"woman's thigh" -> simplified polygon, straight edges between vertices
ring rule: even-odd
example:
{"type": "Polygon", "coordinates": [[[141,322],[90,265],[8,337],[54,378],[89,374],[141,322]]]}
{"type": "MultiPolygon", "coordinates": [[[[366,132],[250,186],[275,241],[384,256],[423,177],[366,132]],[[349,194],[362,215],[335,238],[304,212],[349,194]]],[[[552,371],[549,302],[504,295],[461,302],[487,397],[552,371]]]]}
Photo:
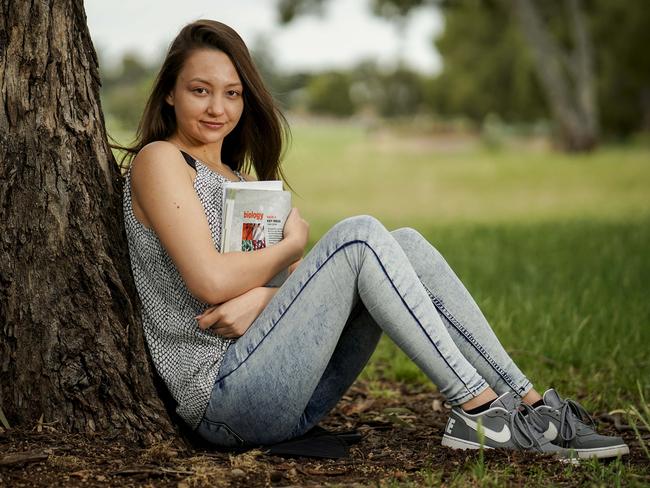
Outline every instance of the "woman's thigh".
{"type": "Polygon", "coordinates": [[[437,313],[409,260],[397,241],[375,218],[363,216],[344,220],[333,227],[306,257],[300,267],[292,274],[251,327],[227,352],[199,433],[221,445],[222,439],[214,439],[230,428],[228,441],[245,441],[251,443],[273,443],[290,437],[302,427],[301,418],[336,348],[354,305],[361,300],[374,320],[441,390],[455,406],[487,389],[487,383],[461,353],[437,313]]]}
{"type": "Polygon", "coordinates": [[[203,420],[198,429],[199,434],[218,444],[225,445],[272,443],[291,437],[308,403],[312,397],[337,346],[338,341],[352,311],[359,301],[356,272],[350,264],[348,254],[336,251],[348,241],[355,239],[355,233],[363,232],[364,220],[347,219],[332,228],[306,256],[301,264],[287,280],[245,334],[230,346],[223,361],[203,420]]]}

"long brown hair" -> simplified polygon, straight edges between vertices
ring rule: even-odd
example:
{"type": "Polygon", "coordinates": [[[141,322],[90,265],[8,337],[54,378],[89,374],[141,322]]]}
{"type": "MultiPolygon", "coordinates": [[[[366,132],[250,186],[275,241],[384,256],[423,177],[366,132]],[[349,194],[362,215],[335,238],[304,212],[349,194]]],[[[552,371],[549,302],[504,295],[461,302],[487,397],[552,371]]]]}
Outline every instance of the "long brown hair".
{"type": "Polygon", "coordinates": [[[149,143],[169,138],[176,131],[176,120],[173,107],[166,102],[165,98],[174,88],[178,75],[192,51],[206,48],[219,50],[228,55],[236,69],[243,85],[244,109],[238,124],[224,139],[221,152],[222,161],[233,169],[248,172],[253,168],[259,180],[286,179],[280,166],[284,147],[290,135],[287,121],[277,107],[262,79],[243,40],[233,29],[222,23],[211,20],[199,20],[185,26],[171,44],[157,77],[138,126],[134,143],[129,146],[113,146],[126,152],[121,167],[127,166],[138,152],[149,143]]]}

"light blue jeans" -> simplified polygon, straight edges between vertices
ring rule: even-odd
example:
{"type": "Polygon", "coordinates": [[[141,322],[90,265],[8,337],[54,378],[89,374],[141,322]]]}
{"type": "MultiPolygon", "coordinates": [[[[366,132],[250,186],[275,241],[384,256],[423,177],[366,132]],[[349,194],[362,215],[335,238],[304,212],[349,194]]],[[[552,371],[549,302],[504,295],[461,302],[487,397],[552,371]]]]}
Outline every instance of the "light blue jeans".
{"type": "Polygon", "coordinates": [[[206,440],[223,447],[271,444],[301,435],[317,424],[337,403],[362,370],[374,350],[383,331],[402,349],[435,384],[453,406],[471,399],[490,386],[498,393],[510,391],[523,397],[532,386],[505,351],[473,299],[441,255],[416,230],[405,228],[390,232],[374,217],[356,216],[339,222],[316,244],[246,332],[227,350],[206,411],[197,431],[206,440]]]}

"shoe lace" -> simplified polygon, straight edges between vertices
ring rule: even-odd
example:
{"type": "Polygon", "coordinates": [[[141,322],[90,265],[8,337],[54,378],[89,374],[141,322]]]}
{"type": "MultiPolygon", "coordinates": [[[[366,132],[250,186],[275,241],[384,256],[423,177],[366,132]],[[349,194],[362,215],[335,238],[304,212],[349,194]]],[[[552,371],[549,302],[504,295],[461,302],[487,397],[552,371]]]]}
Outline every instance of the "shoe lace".
{"type": "Polygon", "coordinates": [[[531,449],[535,444],[539,444],[539,440],[540,434],[533,428],[531,428],[531,423],[529,419],[535,424],[538,420],[539,416],[532,407],[522,402],[519,407],[512,410],[509,421],[515,444],[523,450],[531,449]]]}
{"type": "Polygon", "coordinates": [[[577,431],[576,422],[581,422],[586,423],[587,420],[592,427],[596,427],[594,421],[587,411],[577,402],[570,399],[565,399],[560,410],[560,427],[559,432],[563,441],[569,441],[575,438],[577,431]]]}

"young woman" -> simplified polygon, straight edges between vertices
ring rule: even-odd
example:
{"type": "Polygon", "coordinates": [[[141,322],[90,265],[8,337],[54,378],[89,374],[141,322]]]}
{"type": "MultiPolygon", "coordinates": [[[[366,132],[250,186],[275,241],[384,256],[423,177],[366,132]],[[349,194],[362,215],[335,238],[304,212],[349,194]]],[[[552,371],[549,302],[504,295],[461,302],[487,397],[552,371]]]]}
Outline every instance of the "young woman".
{"type": "Polygon", "coordinates": [[[337,223],[301,260],[308,238],[308,225],[294,207],[286,221],[283,240],[274,246],[252,252],[219,254],[222,187],[225,180],[251,180],[250,169],[262,180],[282,178],[280,163],[286,124],[263,83],[241,38],[227,25],[203,19],[184,27],[171,45],[145,109],[134,146],[127,150],[133,159],[125,179],[124,196],[125,223],[134,278],[142,303],[145,335],[154,364],[177,403],[177,412],[202,437],[219,446],[265,445],[293,438],[313,428],[334,406],[359,375],[384,332],[426,373],[453,406],[442,443],[453,448],[478,448],[480,429],[486,446],[566,454],[569,447],[582,456],[610,457],[629,452],[621,438],[600,436],[587,423],[588,415],[576,402],[561,399],[553,389],[541,396],[504,350],[470,295],[439,253],[416,230],[405,228],[390,232],[377,220],[368,216],[356,216],[337,223]],[[289,266],[291,275],[279,289],[264,286],[275,274],[289,266]]]}

